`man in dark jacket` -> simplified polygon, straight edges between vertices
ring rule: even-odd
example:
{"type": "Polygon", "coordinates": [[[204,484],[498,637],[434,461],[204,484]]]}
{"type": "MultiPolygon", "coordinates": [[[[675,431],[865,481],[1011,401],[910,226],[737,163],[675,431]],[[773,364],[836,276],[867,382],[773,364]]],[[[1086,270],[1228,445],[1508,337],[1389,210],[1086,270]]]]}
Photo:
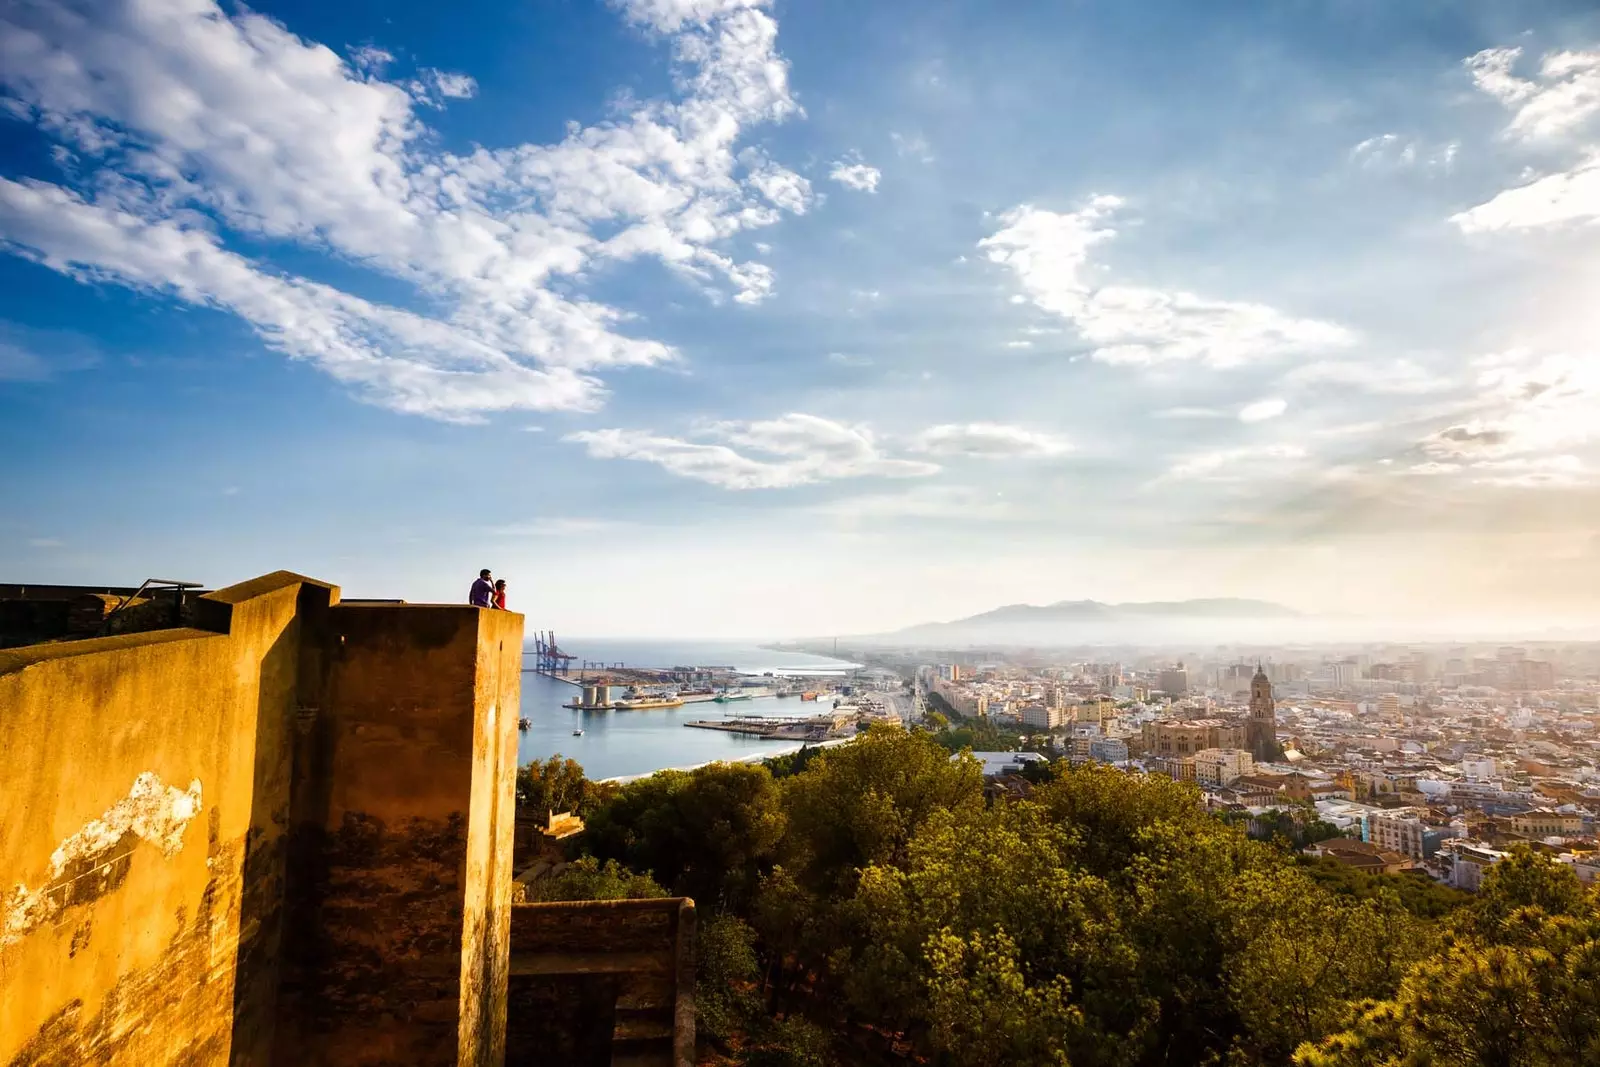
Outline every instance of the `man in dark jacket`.
{"type": "Polygon", "coordinates": [[[473,583],[469,596],[469,604],[478,607],[487,608],[492,606],[493,586],[490,569],[480,570],[479,578],[473,583]]]}

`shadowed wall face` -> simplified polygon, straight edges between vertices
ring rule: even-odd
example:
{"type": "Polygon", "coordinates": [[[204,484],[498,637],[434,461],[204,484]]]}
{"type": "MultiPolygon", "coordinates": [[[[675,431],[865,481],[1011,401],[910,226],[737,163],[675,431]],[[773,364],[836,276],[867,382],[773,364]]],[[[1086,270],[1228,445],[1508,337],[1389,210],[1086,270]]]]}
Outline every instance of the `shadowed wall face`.
{"type": "Polygon", "coordinates": [[[521,616],[468,608],[340,606],[330,612],[323,647],[321,698],[300,723],[285,948],[286,970],[274,1060],[281,1064],[498,1064],[505,992],[504,947],[507,938],[517,705],[520,689],[521,616]]]}
{"type": "Polygon", "coordinates": [[[0,651],[0,747],[8,761],[0,814],[0,1065],[41,1064],[496,1063],[502,1041],[516,710],[520,678],[521,616],[467,608],[337,606],[337,590],[281,572],[212,594],[197,604],[197,628],[0,651]]]}

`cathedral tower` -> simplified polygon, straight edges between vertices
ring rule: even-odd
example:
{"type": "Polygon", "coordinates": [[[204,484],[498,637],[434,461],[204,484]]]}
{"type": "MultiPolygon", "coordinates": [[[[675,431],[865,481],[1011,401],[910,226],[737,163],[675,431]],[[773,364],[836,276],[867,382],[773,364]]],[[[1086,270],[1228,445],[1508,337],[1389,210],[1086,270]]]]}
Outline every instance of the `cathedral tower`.
{"type": "Polygon", "coordinates": [[[1263,668],[1258,663],[1258,670],[1252,680],[1247,735],[1252,756],[1259,762],[1270,762],[1282,758],[1282,750],[1277,741],[1276,730],[1275,702],[1272,685],[1263,668]]]}

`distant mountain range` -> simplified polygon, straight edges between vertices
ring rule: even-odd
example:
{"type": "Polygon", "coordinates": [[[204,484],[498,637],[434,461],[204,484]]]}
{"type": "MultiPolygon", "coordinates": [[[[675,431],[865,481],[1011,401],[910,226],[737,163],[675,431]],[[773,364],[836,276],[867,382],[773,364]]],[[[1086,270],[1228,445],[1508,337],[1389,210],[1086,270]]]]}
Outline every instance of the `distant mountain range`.
{"type": "Polygon", "coordinates": [[[1212,598],[1165,602],[1145,602],[1109,604],[1091,600],[1065,601],[1042,606],[1018,604],[947,622],[921,624],[873,637],[894,644],[964,643],[971,644],[1041,644],[1107,637],[1131,636],[1141,631],[1200,630],[1210,625],[1246,623],[1303,618],[1299,612],[1274,602],[1237,598],[1212,598]]]}

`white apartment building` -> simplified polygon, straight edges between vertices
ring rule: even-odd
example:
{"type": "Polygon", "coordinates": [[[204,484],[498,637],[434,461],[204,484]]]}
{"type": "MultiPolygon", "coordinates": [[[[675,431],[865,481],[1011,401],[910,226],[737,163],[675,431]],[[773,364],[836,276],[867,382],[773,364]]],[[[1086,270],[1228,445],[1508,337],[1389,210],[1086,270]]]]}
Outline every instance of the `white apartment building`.
{"type": "Polygon", "coordinates": [[[1220,786],[1230,785],[1240,777],[1251,772],[1254,766],[1253,754],[1243,749],[1210,748],[1194,753],[1195,778],[1199,783],[1220,786]]]}
{"type": "Polygon", "coordinates": [[[1453,864],[1451,874],[1452,885],[1456,888],[1476,893],[1481,886],[1483,874],[1487,869],[1506,857],[1507,853],[1480,845],[1457,844],[1453,851],[1453,864]]]}
{"type": "Polygon", "coordinates": [[[1021,717],[1024,725],[1040,729],[1053,730],[1065,725],[1071,720],[1068,712],[1064,707],[1053,705],[1031,705],[1024,708],[1021,717]]]}
{"type": "Polygon", "coordinates": [[[1417,859],[1424,858],[1424,833],[1426,826],[1422,819],[1420,810],[1413,808],[1400,808],[1386,810],[1369,818],[1370,842],[1380,848],[1401,853],[1417,859]]]}

